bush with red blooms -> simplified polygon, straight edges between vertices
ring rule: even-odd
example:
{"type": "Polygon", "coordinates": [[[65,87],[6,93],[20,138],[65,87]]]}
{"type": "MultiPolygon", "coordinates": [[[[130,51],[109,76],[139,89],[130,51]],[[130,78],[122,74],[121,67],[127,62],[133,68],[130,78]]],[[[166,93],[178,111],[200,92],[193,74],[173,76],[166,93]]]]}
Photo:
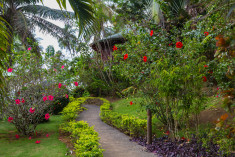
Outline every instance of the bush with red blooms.
{"type": "Polygon", "coordinates": [[[24,135],[28,135],[32,134],[35,130],[38,124],[43,121],[48,121],[51,114],[53,110],[52,105],[57,98],[64,97],[68,93],[66,88],[61,84],[52,81],[53,75],[52,69],[48,69],[50,74],[46,74],[45,71],[47,69],[42,69],[43,61],[37,58],[37,56],[33,54],[28,53],[20,54],[15,58],[15,64],[17,64],[17,67],[12,67],[11,75],[15,77],[9,77],[6,82],[9,91],[10,91],[5,100],[6,106],[4,114],[8,117],[8,122],[14,125],[20,134],[24,135]]]}

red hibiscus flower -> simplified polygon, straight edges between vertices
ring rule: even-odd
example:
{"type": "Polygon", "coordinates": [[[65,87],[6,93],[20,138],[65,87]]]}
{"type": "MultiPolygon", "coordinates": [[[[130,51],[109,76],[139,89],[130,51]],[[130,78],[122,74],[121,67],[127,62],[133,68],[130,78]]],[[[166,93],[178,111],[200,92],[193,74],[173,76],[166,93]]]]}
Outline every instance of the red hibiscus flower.
{"type": "Polygon", "coordinates": [[[10,68],[9,67],[8,72],[12,72],[13,70],[14,69],[10,68]]]}
{"type": "Polygon", "coordinates": [[[29,140],[31,140],[32,139],[30,135],[29,140]]]}
{"type": "Polygon", "coordinates": [[[169,135],[170,133],[171,132],[167,131],[163,134],[169,135]]]}
{"type": "Polygon", "coordinates": [[[204,35],[207,36],[209,35],[209,32],[204,32],[204,35]]]}
{"type": "Polygon", "coordinates": [[[61,68],[64,69],[64,65],[63,64],[61,68]]]}
{"type": "Polygon", "coordinates": [[[49,134],[46,134],[46,137],[49,137],[49,134]]]}
{"type": "Polygon", "coordinates": [[[203,82],[206,82],[207,80],[206,76],[201,77],[203,78],[203,82]]]}
{"type": "Polygon", "coordinates": [[[23,97],[21,102],[24,103],[25,103],[25,101],[23,97]]]}
{"type": "Polygon", "coordinates": [[[53,70],[56,72],[56,69],[53,70]]]}
{"type": "Polygon", "coordinates": [[[7,121],[11,123],[13,119],[13,117],[9,117],[8,119],[9,120],[7,121]]]}
{"type": "Polygon", "coordinates": [[[61,88],[62,84],[60,82],[58,85],[58,88],[61,88]]]}
{"type": "Polygon", "coordinates": [[[208,65],[204,65],[205,68],[209,66],[208,65]]]}
{"type": "Polygon", "coordinates": [[[213,71],[211,70],[209,70],[208,73],[213,74],[213,71]]]}
{"type": "Polygon", "coordinates": [[[36,112],[35,111],[35,109],[30,108],[29,112],[32,113],[36,112]]]}
{"type": "Polygon", "coordinates": [[[50,101],[54,101],[53,100],[54,97],[51,95],[49,95],[48,98],[50,101]]]}
{"type": "Polygon", "coordinates": [[[153,30],[150,31],[150,36],[154,35],[153,34],[153,30]]]}
{"type": "Polygon", "coordinates": [[[114,44],[113,49],[114,52],[115,50],[116,52],[117,48],[114,44]]]}
{"type": "Polygon", "coordinates": [[[39,144],[40,142],[40,140],[38,140],[34,143],[39,144]]]}
{"type": "Polygon", "coordinates": [[[18,99],[15,100],[16,104],[20,104],[20,100],[18,99]]]}
{"type": "Polygon", "coordinates": [[[17,140],[20,136],[18,134],[15,135],[15,136],[17,140]]]}
{"type": "Polygon", "coordinates": [[[144,74],[144,72],[140,72],[143,74],[144,74]]]}
{"type": "Polygon", "coordinates": [[[134,102],[130,101],[130,105],[134,104],[132,103],[134,102]]]}
{"type": "Polygon", "coordinates": [[[78,86],[78,82],[74,82],[75,86],[78,86]]]}
{"type": "Polygon", "coordinates": [[[128,58],[128,54],[125,54],[124,56],[124,60],[126,60],[128,58]]]}
{"type": "Polygon", "coordinates": [[[30,47],[28,48],[29,52],[32,48],[30,47]]]}
{"type": "Polygon", "coordinates": [[[144,63],[145,62],[147,62],[147,57],[145,55],[143,58],[144,63]]]}
{"type": "Polygon", "coordinates": [[[183,46],[182,42],[177,42],[176,45],[177,48],[182,48],[183,46]]]}
{"type": "Polygon", "coordinates": [[[49,113],[45,114],[45,118],[47,121],[50,117],[50,116],[49,113]]]}
{"type": "MultiPolygon", "coordinates": [[[[44,103],[47,99],[47,96],[46,96],[44,97],[43,98],[44,103]]],[[[44,95],[44,94],[43,93],[43,95],[44,95]]]]}
{"type": "Polygon", "coordinates": [[[181,137],[181,140],[185,140],[185,138],[183,137],[181,137]]]}
{"type": "Polygon", "coordinates": [[[171,43],[168,45],[171,46],[173,44],[171,43]]]}
{"type": "Polygon", "coordinates": [[[67,99],[69,97],[67,93],[65,96],[67,99]]]}

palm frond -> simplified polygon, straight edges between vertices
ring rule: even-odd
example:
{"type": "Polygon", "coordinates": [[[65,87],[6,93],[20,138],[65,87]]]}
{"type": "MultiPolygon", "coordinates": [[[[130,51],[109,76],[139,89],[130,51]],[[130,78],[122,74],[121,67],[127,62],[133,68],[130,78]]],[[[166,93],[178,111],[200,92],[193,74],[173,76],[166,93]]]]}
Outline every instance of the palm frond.
{"type": "Polygon", "coordinates": [[[18,9],[23,11],[22,12],[26,13],[27,14],[31,14],[39,16],[43,18],[48,18],[54,20],[58,20],[65,21],[69,19],[69,18],[73,18],[75,15],[74,13],[66,11],[64,11],[56,9],[52,9],[48,7],[40,5],[26,5],[28,6],[23,6],[18,9]]]}

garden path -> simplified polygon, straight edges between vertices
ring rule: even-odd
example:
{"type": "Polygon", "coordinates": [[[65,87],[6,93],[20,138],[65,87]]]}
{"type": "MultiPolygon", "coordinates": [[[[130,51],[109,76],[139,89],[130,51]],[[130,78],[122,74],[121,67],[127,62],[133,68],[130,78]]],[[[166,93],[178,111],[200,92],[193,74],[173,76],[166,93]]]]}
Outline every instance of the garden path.
{"type": "Polygon", "coordinates": [[[88,122],[90,126],[94,126],[94,128],[99,134],[101,147],[106,150],[103,153],[104,157],[158,157],[152,153],[146,152],[144,151],[144,147],[141,146],[134,142],[129,141],[130,137],[126,135],[125,134],[101,121],[100,117],[99,116],[100,110],[100,106],[94,105],[87,105],[89,104],[83,106],[89,110],[86,110],[79,114],[79,116],[76,120],[83,120],[88,122]]]}

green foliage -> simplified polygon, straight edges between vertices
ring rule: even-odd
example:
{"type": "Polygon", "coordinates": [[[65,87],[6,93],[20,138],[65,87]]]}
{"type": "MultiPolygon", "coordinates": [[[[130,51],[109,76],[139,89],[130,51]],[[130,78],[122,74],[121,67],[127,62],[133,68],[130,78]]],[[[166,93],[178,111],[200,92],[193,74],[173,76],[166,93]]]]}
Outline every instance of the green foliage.
{"type": "Polygon", "coordinates": [[[101,98],[99,99],[103,101],[103,105],[101,105],[100,110],[101,110],[100,115],[102,120],[107,123],[114,126],[115,127],[122,130],[123,132],[132,136],[145,136],[147,131],[147,120],[143,120],[135,117],[136,116],[125,115],[127,114],[121,114],[117,112],[114,112],[110,110],[110,102],[105,99],[101,98]]]}
{"type": "Polygon", "coordinates": [[[74,98],[77,98],[82,97],[85,91],[86,90],[82,87],[76,87],[72,92],[74,98]]]}
{"type": "Polygon", "coordinates": [[[52,105],[53,106],[51,106],[53,110],[53,114],[57,114],[56,115],[60,114],[60,113],[64,108],[65,107],[68,105],[69,101],[69,99],[65,97],[61,97],[56,99],[55,100],[52,105]]]}
{"type": "Polygon", "coordinates": [[[85,102],[86,98],[74,98],[74,99],[69,101],[72,101],[64,108],[62,112],[61,112],[63,116],[62,115],[63,120],[67,121],[72,120],[74,120],[77,116],[78,112],[80,112],[84,110],[83,106],[82,108],[81,105],[81,104],[85,102]]]}

